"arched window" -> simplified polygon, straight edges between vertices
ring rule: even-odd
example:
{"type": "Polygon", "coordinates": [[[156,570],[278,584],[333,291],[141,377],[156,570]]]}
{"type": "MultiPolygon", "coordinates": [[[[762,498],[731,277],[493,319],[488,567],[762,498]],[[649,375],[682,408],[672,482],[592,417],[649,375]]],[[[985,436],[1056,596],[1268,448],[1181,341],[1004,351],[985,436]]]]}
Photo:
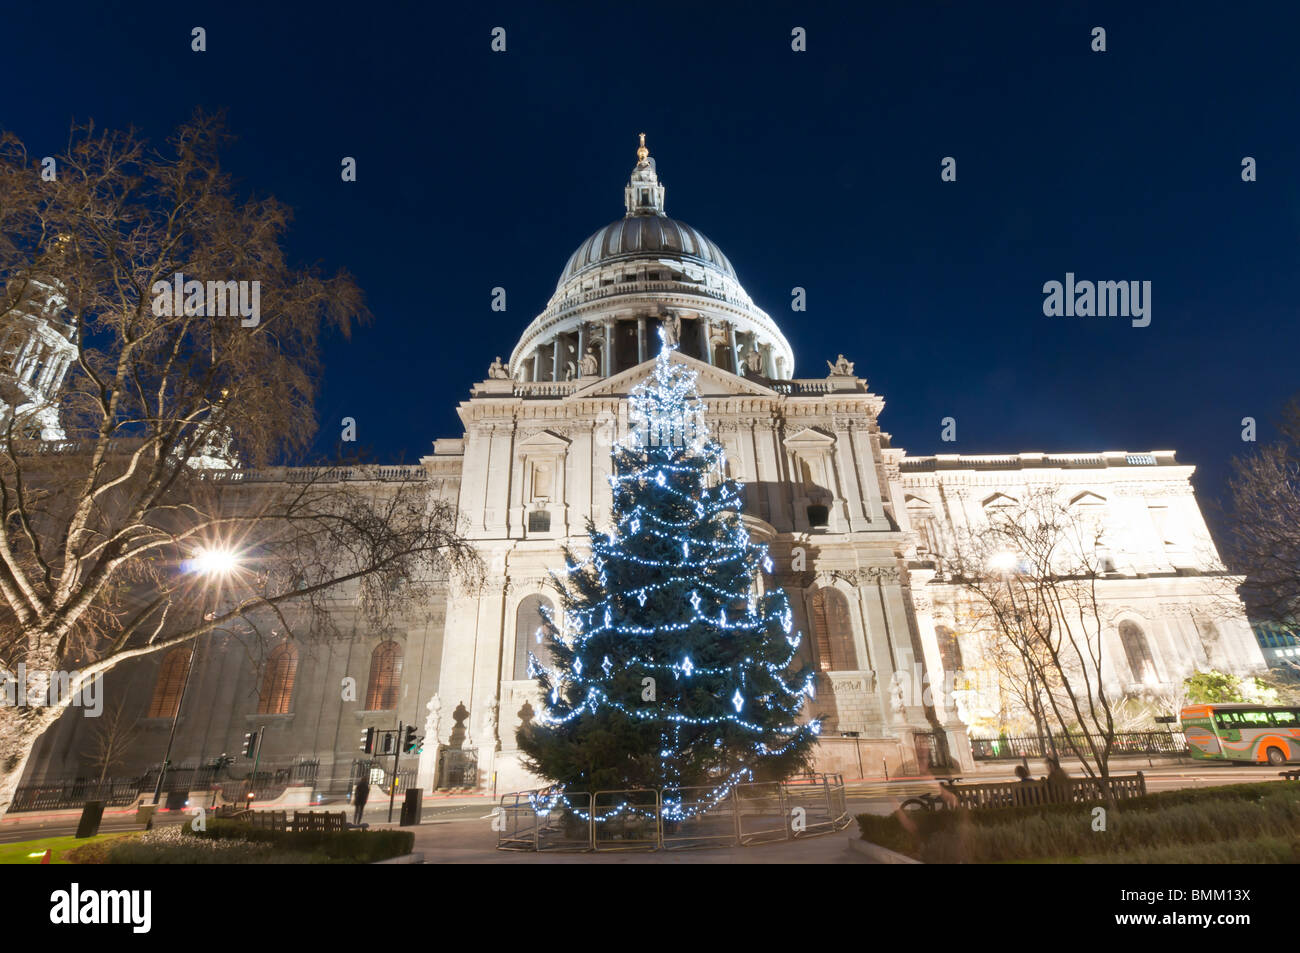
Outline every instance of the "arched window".
{"type": "Polygon", "coordinates": [[[936,626],[936,635],[942,668],[946,673],[955,673],[963,670],[963,662],[959,643],[956,633],[946,626],[936,626]]]}
{"type": "Polygon", "coordinates": [[[1143,630],[1132,621],[1123,621],[1119,627],[1119,634],[1133,678],[1137,683],[1154,684],[1157,678],[1153,659],[1143,630]]]}
{"type": "Polygon", "coordinates": [[[283,642],[272,651],[267,661],[260,692],[258,714],[285,714],[289,712],[295,679],[298,656],[296,647],[288,642],[283,642]]]}
{"type": "Polygon", "coordinates": [[[853,632],[848,602],[843,593],[836,589],[828,587],[817,590],[813,597],[813,625],[816,636],[818,656],[818,665],[821,670],[857,670],[857,661],[853,643],[853,632]]]}
{"type": "Polygon", "coordinates": [[[160,665],[155,688],[147,715],[151,718],[172,718],[176,716],[190,665],[193,651],[192,647],[182,646],[173,649],[165,654],[160,665]]]}
{"type": "Polygon", "coordinates": [[[550,665],[551,659],[549,648],[550,637],[547,632],[547,622],[542,613],[543,608],[553,611],[552,603],[546,597],[535,594],[522,599],[517,609],[513,676],[515,680],[528,680],[528,658],[530,651],[544,665],[550,665]]]}
{"type": "Polygon", "coordinates": [[[395,641],[387,640],[378,644],[372,653],[365,709],[369,711],[377,711],[393,709],[397,707],[403,660],[402,649],[395,641]]]}

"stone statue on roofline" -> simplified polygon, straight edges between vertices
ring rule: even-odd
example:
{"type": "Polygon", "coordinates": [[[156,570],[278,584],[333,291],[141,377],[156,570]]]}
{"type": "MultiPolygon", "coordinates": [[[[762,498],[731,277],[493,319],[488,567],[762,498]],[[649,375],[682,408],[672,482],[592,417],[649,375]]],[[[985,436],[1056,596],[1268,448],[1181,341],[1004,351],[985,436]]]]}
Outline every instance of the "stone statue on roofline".
{"type": "Polygon", "coordinates": [[[828,377],[854,377],[854,362],[848,361],[841,352],[834,364],[827,361],[829,372],[828,377]]]}
{"type": "Polygon", "coordinates": [[[489,379],[498,380],[502,380],[509,379],[509,370],[507,366],[503,364],[499,355],[489,366],[488,373],[489,379]]]}

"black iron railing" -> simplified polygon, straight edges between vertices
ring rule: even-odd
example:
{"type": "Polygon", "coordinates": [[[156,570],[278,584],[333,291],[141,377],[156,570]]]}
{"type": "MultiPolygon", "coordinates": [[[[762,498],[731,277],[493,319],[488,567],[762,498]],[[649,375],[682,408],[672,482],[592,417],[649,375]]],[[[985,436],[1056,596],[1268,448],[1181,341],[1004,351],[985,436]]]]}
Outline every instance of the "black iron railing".
{"type": "MultiPolygon", "coordinates": [[[[971,738],[972,757],[976,760],[1018,760],[1022,758],[1042,758],[1053,754],[1072,755],[1071,740],[1083,751],[1088,751],[1088,740],[1083,734],[1055,734],[1050,739],[1046,736],[1002,736],[994,738],[971,738]]],[[[1187,749],[1185,738],[1181,732],[1160,731],[1116,732],[1110,754],[1184,754],[1187,749]]],[[[1090,739],[1099,748],[1104,745],[1104,736],[1093,734],[1090,739]]]]}
{"type": "MultiPolygon", "coordinates": [[[[275,798],[290,785],[315,784],[319,769],[319,760],[302,760],[286,766],[270,766],[258,771],[255,778],[232,777],[217,765],[181,765],[167,769],[163,787],[167,792],[182,792],[220,787],[225,798],[234,802],[245,798],[251,787],[255,801],[275,798]]],[[[159,770],[155,768],[136,778],[85,779],[57,779],[18,787],[9,811],[14,812],[76,808],[91,800],[104,800],[109,807],[129,805],[142,793],[154,792],[159,770]]]]}

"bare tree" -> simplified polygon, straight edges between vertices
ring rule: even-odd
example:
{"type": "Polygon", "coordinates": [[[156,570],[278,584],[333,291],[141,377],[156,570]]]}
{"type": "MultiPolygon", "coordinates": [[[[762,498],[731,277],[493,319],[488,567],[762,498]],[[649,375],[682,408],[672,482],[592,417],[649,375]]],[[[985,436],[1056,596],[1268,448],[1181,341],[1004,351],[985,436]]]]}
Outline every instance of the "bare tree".
{"type": "Polygon", "coordinates": [[[1101,576],[1101,529],[1057,501],[1051,489],[1032,490],[1023,502],[994,511],[986,525],[973,529],[958,543],[947,567],[1004,653],[1003,666],[1022,701],[1039,718],[1060,752],[1074,754],[1090,777],[1099,779],[1108,796],[1109,760],[1114,743],[1115,715],[1105,687],[1103,650],[1105,622],[1096,584],[1101,576]]]}
{"type": "Polygon", "coordinates": [[[1240,591],[1253,615],[1293,628],[1300,613],[1300,396],[1287,404],[1280,422],[1281,439],[1234,460],[1229,482],[1230,514],[1227,551],[1234,569],[1246,575],[1240,591]]]}
{"type": "Polygon", "coordinates": [[[419,480],[383,481],[377,469],[271,468],[303,459],[316,429],[314,407],[321,335],[367,316],[360,291],[349,276],[290,266],[280,248],[291,214],[273,198],[240,198],[217,158],[227,137],[220,120],[201,114],[180,127],[161,151],[150,148],[137,134],[74,126],[54,181],[45,181],[15,136],[0,134],[0,273],[7,291],[0,301],[0,329],[31,331],[34,301],[78,348],[54,409],[68,439],[56,443],[29,439],[34,414],[50,420],[50,407],[17,408],[5,421],[0,443],[0,668],[27,671],[28,704],[0,707],[0,813],[7,807],[35,742],[90,680],[132,658],[167,649],[237,622],[250,631],[298,637],[328,626],[340,605],[355,605],[374,625],[420,602],[421,588],[452,575],[477,576],[478,558],[458,531],[454,503],[437,497],[419,480]],[[239,469],[214,469],[223,459],[239,461],[239,469]]]}
{"type": "Polygon", "coordinates": [[[92,734],[91,764],[99,769],[97,782],[102,785],[111,769],[123,763],[138,734],[138,719],[128,714],[125,697],[108,705],[97,722],[92,734]]]}

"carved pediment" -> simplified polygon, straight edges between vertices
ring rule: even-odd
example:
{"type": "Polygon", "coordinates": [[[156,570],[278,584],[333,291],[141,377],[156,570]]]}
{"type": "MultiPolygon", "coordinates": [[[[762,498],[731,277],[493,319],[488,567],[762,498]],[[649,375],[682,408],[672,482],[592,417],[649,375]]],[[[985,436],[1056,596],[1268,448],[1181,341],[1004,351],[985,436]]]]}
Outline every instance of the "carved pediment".
{"type": "Polygon", "coordinates": [[[835,437],[813,428],[805,428],[786,438],[784,444],[789,450],[821,450],[828,449],[835,444],[835,437]]]}
{"type": "Polygon", "coordinates": [[[570,441],[550,430],[544,430],[520,441],[516,446],[516,455],[539,454],[562,454],[567,451],[570,441]]]}
{"type": "Polygon", "coordinates": [[[1006,494],[997,492],[982,500],[981,505],[985,508],[997,508],[1010,507],[1018,505],[1018,500],[1006,494]]]}
{"type": "MultiPolygon", "coordinates": [[[[735,375],[677,351],[673,351],[668,360],[686,365],[698,374],[697,389],[701,397],[716,396],[751,396],[778,397],[776,392],[753,381],[735,375]]],[[[596,380],[575,390],[569,399],[582,399],[600,396],[625,396],[639,383],[653,373],[654,362],[653,358],[610,377],[596,380]]]]}

